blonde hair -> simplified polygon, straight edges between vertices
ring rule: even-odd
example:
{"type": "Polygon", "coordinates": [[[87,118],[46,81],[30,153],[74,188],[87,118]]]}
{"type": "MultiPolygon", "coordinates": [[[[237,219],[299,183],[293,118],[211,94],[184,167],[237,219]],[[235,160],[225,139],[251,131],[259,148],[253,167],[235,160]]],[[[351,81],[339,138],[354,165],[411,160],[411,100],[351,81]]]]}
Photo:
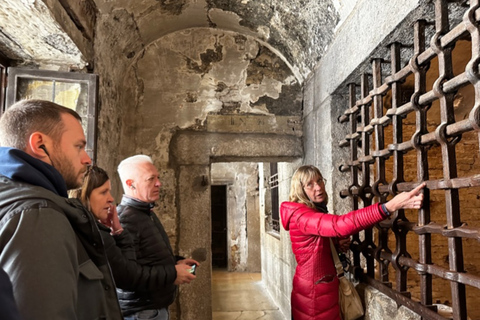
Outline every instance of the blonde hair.
{"type": "MultiPolygon", "coordinates": [[[[298,168],[293,175],[291,181],[291,185],[289,197],[289,201],[304,204],[312,208],[315,208],[315,204],[310,200],[304,190],[304,186],[308,184],[311,181],[315,181],[320,178],[323,178],[318,168],[312,165],[306,165],[298,168]]],[[[328,205],[328,197],[325,192],[325,199],[324,203],[328,205]]]]}

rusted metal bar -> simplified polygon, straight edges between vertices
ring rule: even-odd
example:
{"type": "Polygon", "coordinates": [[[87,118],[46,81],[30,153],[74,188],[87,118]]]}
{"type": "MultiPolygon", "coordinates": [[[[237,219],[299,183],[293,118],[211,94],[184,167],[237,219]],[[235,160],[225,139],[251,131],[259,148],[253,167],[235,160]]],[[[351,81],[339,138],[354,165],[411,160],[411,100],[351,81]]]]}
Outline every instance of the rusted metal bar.
{"type": "MultiPolygon", "coordinates": [[[[428,181],[429,177],[428,170],[428,155],[426,146],[421,144],[421,137],[427,133],[427,112],[431,105],[420,105],[418,98],[426,91],[426,73],[429,65],[421,66],[417,64],[417,57],[425,51],[425,29],[426,23],[423,19],[416,22],[414,29],[414,56],[410,61],[410,65],[414,71],[415,81],[415,90],[411,99],[411,103],[416,112],[416,130],[411,140],[417,154],[417,181],[428,181]]],[[[423,305],[432,305],[432,276],[426,272],[420,275],[420,299],[423,305]]],[[[419,259],[421,263],[426,264],[432,263],[431,256],[431,234],[423,234],[419,236],[419,259]]],[[[425,206],[419,210],[418,225],[424,225],[430,223],[429,198],[429,192],[427,188],[424,190],[425,200],[425,206]]]]}
{"type": "MultiPolygon", "coordinates": [[[[372,61],[373,77],[373,89],[371,95],[373,91],[373,108],[374,116],[370,123],[375,133],[375,151],[371,153],[375,160],[375,167],[376,179],[372,187],[373,193],[379,200],[379,202],[385,202],[388,194],[380,193],[378,187],[381,185],[387,185],[385,174],[385,160],[389,155],[389,153],[386,154],[380,151],[384,150],[384,124],[381,120],[383,116],[383,95],[378,89],[382,83],[382,59],[375,59],[372,61]]],[[[389,252],[388,243],[388,228],[379,228],[378,240],[379,244],[374,253],[374,257],[378,262],[380,281],[385,283],[389,281],[388,270],[388,261],[380,260],[380,253],[383,251],[389,252]]]]}
{"type": "MultiPolygon", "coordinates": [[[[432,190],[457,189],[467,188],[472,187],[480,187],[480,175],[476,175],[469,177],[463,177],[447,180],[432,180],[426,181],[427,189],[432,190]]],[[[418,182],[405,182],[396,184],[396,188],[398,192],[409,191],[419,184],[418,182]]],[[[340,192],[342,197],[346,197],[349,196],[348,190],[344,190],[340,192]]],[[[382,192],[388,192],[388,186],[380,186],[379,189],[382,192]]],[[[351,193],[358,196],[360,191],[356,190],[356,191],[351,193]]],[[[371,191],[367,189],[364,189],[369,191],[370,193],[371,191]]]]}
{"type": "MultiPolygon", "coordinates": [[[[470,8],[474,9],[469,10],[468,17],[463,20],[469,23],[459,24],[449,31],[448,33],[444,34],[440,40],[440,45],[443,47],[447,47],[455,44],[455,42],[462,38],[469,33],[472,34],[471,27],[476,28],[476,22],[480,22],[480,9],[475,7],[470,0],[470,8]]],[[[411,74],[412,71],[408,65],[390,76],[385,78],[385,84],[389,85],[394,82],[402,81],[411,74]]],[[[434,58],[436,54],[432,48],[428,48],[418,56],[417,64],[422,65],[428,62],[434,58]]]]}
{"type": "MultiPolygon", "coordinates": [[[[391,228],[394,234],[396,241],[395,249],[392,255],[392,264],[396,272],[396,287],[398,292],[407,292],[407,268],[403,268],[398,262],[398,258],[407,253],[406,234],[405,229],[402,228],[400,222],[404,221],[408,221],[403,210],[399,210],[395,213],[396,217],[393,220],[391,228]]],[[[399,82],[391,82],[392,98],[392,106],[391,110],[392,124],[393,145],[397,145],[403,142],[403,138],[402,117],[395,114],[397,108],[401,103],[401,86],[399,82]]],[[[388,186],[388,191],[392,196],[396,195],[398,184],[404,182],[404,172],[403,167],[404,165],[403,152],[396,150],[391,150],[393,155],[393,175],[391,183],[388,186]]],[[[391,70],[392,74],[396,74],[400,68],[401,58],[400,51],[401,47],[400,43],[393,43],[391,46],[391,70]]]]}
{"type": "MultiPolygon", "coordinates": [[[[358,152],[358,141],[359,135],[356,133],[357,129],[357,117],[360,110],[358,107],[353,107],[349,109],[352,111],[349,114],[350,127],[350,131],[351,135],[347,139],[350,143],[350,160],[353,162],[357,160],[358,152]]],[[[352,203],[353,210],[357,210],[359,207],[359,199],[358,194],[354,195],[351,191],[359,189],[358,176],[358,166],[350,166],[351,183],[348,188],[352,203]]],[[[356,85],[352,83],[348,85],[349,91],[349,106],[354,106],[356,98],[356,85]]],[[[354,252],[353,257],[353,261],[355,266],[360,266],[360,252],[354,252]]],[[[352,240],[353,242],[360,243],[359,233],[353,235],[352,240]]]]}
{"type": "MultiPolygon", "coordinates": [[[[432,49],[437,54],[438,60],[439,76],[433,86],[433,90],[440,103],[440,117],[441,123],[435,131],[436,138],[440,144],[441,148],[443,167],[443,176],[447,179],[456,178],[457,176],[455,145],[458,141],[458,138],[450,139],[446,138],[446,126],[455,122],[454,109],[453,102],[455,94],[443,92],[443,83],[453,77],[452,46],[443,47],[440,39],[449,31],[448,10],[448,5],[447,0],[436,0],[435,5],[435,14],[436,18],[435,25],[436,32],[432,39],[430,44],[432,49]]],[[[460,213],[460,209],[458,189],[446,189],[445,194],[447,226],[449,229],[461,226],[460,213]]],[[[453,319],[466,319],[466,290],[465,285],[457,282],[451,282],[453,319]]],[[[460,272],[464,272],[462,239],[457,237],[448,237],[449,257],[449,265],[451,271],[460,272]]]]}
{"type": "Polygon", "coordinates": [[[414,301],[407,296],[384,285],[380,282],[370,277],[366,277],[361,280],[365,282],[369,285],[379,290],[401,305],[403,305],[412,310],[418,314],[426,319],[435,320],[448,320],[437,313],[435,308],[431,308],[424,306],[419,303],[414,301]]]}
{"type": "MultiPolygon", "coordinates": [[[[409,268],[413,269],[420,274],[427,273],[446,280],[468,285],[476,288],[480,288],[480,277],[472,274],[463,273],[459,272],[454,272],[436,265],[432,264],[423,264],[407,256],[402,256],[398,258],[399,264],[403,267],[408,269],[409,268]]],[[[386,252],[381,252],[381,259],[388,261],[393,261],[394,257],[393,254],[386,252]]]]}
{"type": "Polygon", "coordinates": [[[466,67],[466,73],[470,82],[474,86],[475,94],[475,104],[470,112],[469,117],[470,124],[477,132],[480,141],[480,74],[479,70],[480,58],[480,27],[478,21],[480,14],[480,5],[479,0],[470,0],[470,7],[464,15],[463,22],[469,33],[471,38],[471,58],[466,67]]]}
{"type": "MultiPolygon", "coordinates": [[[[365,207],[372,204],[373,194],[364,192],[367,187],[370,188],[370,163],[364,162],[362,164],[362,182],[359,189],[360,193],[359,193],[365,207]]],[[[364,156],[370,156],[370,132],[363,130],[361,131],[362,151],[364,156]]],[[[365,239],[361,244],[363,247],[365,253],[366,249],[375,247],[373,240],[373,232],[371,228],[364,230],[365,239]]],[[[361,122],[364,127],[368,125],[370,121],[370,104],[363,104],[361,107],[361,122]]],[[[368,75],[363,72],[361,79],[361,99],[363,102],[368,94],[368,75]]],[[[373,255],[366,255],[367,274],[373,278],[375,273],[374,266],[374,259],[373,255]]]]}

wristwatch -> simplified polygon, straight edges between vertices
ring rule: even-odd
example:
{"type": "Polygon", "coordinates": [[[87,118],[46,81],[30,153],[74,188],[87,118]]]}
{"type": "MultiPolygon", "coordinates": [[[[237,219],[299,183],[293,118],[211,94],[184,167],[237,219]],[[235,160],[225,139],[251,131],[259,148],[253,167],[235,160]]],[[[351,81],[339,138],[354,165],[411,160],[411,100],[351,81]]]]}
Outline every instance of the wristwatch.
{"type": "Polygon", "coordinates": [[[386,204],[384,203],[383,202],[380,206],[381,211],[387,216],[390,216],[391,214],[386,207],[386,204]]]}

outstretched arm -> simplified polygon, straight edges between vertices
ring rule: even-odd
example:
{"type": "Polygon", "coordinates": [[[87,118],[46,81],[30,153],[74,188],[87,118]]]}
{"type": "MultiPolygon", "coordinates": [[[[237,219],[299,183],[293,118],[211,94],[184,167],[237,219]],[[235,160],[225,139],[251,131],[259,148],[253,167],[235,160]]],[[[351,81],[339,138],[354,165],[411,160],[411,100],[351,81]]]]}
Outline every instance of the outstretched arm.
{"type": "Polygon", "coordinates": [[[427,184],[424,182],[418,186],[414,189],[409,192],[403,192],[397,195],[392,199],[384,204],[389,212],[393,212],[397,210],[404,209],[419,209],[422,207],[423,201],[424,196],[422,190],[427,184]]]}
{"type": "MultiPolygon", "coordinates": [[[[320,235],[326,237],[346,237],[356,233],[364,229],[371,227],[375,224],[383,220],[387,217],[380,209],[379,203],[357,210],[348,213],[340,216],[322,213],[310,208],[306,206],[298,210],[294,219],[300,231],[305,235],[320,235]]],[[[421,189],[425,187],[425,183],[422,183],[411,191],[399,194],[385,204],[389,212],[393,212],[402,209],[420,209],[423,203],[423,194],[421,189]]]]}

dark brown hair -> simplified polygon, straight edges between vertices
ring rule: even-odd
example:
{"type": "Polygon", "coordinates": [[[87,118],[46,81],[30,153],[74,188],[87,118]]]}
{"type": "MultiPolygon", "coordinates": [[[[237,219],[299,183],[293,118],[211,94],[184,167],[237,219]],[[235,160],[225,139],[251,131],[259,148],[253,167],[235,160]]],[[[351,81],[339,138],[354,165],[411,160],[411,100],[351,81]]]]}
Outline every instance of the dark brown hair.
{"type": "Polygon", "coordinates": [[[90,210],[90,204],[89,199],[92,192],[95,189],[102,186],[104,184],[110,179],[106,171],[101,168],[95,165],[91,165],[87,170],[85,174],[84,180],[81,188],[69,191],[69,196],[72,198],[78,198],[82,202],[84,206],[90,210]]]}

